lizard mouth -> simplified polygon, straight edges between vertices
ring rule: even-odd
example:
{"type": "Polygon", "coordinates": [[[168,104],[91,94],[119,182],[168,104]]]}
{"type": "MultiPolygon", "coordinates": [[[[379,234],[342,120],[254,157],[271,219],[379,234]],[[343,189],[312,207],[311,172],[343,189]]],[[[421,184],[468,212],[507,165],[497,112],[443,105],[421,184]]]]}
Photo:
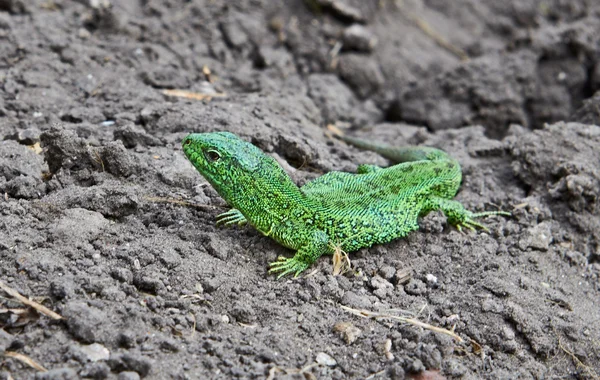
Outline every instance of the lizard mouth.
{"type": "Polygon", "coordinates": [[[185,153],[187,154],[192,148],[193,138],[192,134],[188,134],[182,141],[182,147],[185,153]]]}
{"type": "Polygon", "coordinates": [[[201,151],[197,145],[198,144],[194,144],[194,138],[193,134],[190,134],[183,139],[182,144],[183,151],[186,156],[195,167],[199,170],[202,166],[200,161],[201,151]]]}

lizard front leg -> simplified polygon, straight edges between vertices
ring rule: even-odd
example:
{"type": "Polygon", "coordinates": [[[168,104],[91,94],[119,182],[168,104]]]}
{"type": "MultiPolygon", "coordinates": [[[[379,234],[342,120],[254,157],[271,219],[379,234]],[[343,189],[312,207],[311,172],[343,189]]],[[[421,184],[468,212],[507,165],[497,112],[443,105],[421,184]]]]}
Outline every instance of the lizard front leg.
{"type": "Polygon", "coordinates": [[[222,213],[217,216],[216,225],[218,226],[222,225],[227,226],[234,224],[241,225],[239,226],[247,224],[247,220],[244,216],[238,209],[232,209],[224,213],[222,213]]]}
{"type": "Polygon", "coordinates": [[[318,230],[313,233],[311,238],[308,243],[301,247],[292,258],[279,257],[278,260],[269,264],[270,269],[269,269],[268,273],[279,273],[277,277],[278,279],[288,274],[293,273],[295,278],[296,277],[318,259],[322,255],[330,250],[329,243],[329,238],[325,232],[320,230],[318,230]]]}

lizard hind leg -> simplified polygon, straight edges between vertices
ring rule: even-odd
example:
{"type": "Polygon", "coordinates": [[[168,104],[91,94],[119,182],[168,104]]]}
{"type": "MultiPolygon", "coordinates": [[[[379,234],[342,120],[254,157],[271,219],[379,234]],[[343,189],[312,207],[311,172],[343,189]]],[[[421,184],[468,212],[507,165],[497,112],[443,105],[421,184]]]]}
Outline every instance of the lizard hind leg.
{"type": "Polygon", "coordinates": [[[329,242],[329,238],[325,232],[319,230],[314,232],[312,238],[307,244],[300,248],[292,258],[279,257],[278,260],[269,264],[270,269],[269,269],[268,273],[278,273],[277,279],[278,279],[288,274],[294,274],[294,277],[298,277],[300,273],[304,271],[322,255],[330,251],[329,242]]]}
{"type": "Polygon", "coordinates": [[[436,210],[441,210],[447,218],[447,222],[461,231],[463,227],[474,231],[478,228],[488,232],[490,231],[486,226],[476,221],[475,219],[488,216],[498,215],[511,216],[511,213],[503,211],[490,211],[475,213],[468,210],[458,201],[438,197],[434,197],[430,200],[430,204],[427,211],[436,210]]]}

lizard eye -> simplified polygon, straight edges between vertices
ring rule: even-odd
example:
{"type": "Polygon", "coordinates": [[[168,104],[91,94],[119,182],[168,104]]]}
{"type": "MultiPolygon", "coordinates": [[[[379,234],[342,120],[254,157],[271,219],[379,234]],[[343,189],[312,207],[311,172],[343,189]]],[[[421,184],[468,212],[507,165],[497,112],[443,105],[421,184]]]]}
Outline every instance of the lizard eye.
{"type": "Polygon", "coordinates": [[[214,150],[207,150],[205,154],[206,157],[209,161],[214,162],[218,161],[221,157],[220,153],[214,150]]]}

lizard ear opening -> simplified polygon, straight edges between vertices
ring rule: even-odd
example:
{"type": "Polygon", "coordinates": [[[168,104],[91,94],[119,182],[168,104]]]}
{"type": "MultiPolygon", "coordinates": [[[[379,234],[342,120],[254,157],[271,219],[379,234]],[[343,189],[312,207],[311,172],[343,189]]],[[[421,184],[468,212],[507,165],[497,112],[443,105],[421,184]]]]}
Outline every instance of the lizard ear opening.
{"type": "Polygon", "coordinates": [[[214,162],[218,161],[221,157],[220,153],[214,150],[207,150],[205,154],[206,157],[210,162],[214,162]]]}

